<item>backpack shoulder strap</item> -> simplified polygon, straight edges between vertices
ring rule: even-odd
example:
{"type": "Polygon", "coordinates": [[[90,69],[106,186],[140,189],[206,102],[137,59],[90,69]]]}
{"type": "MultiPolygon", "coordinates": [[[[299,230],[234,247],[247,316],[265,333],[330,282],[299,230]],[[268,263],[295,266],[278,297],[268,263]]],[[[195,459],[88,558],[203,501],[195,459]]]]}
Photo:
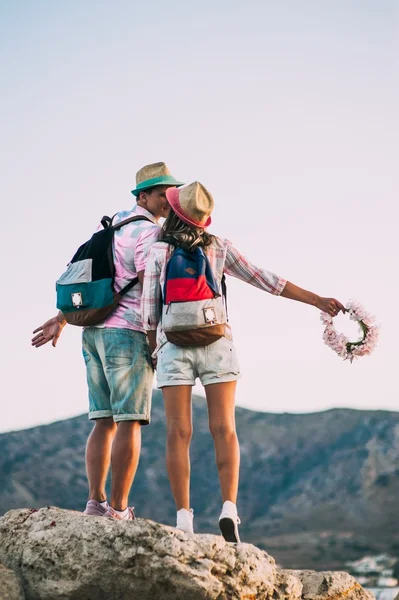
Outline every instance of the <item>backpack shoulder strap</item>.
{"type": "Polygon", "coordinates": [[[227,295],[227,291],[226,280],[225,274],[223,273],[221,281],[222,296],[224,297],[225,306],[226,312],[226,316],[228,322],[228,316],[227,295]]]}
{"type": "Polygon", "coordinates": [[[100,221],[104,229],[108,229],[111,226],[113,217],[112,218],[106,215],[104,215],[100,221]]]}
{"type": "Polygon", "coordinates": [[[142,220],[147,221],[152,223],[151,219],[143,215],[137,215],[124,220],[110,226],[115,230],[116,230],[120,228],[129,223],[142,220]]]}
{"type": "Polygon", "coordinates": [[[118,292],[120,296],[123,296],[139,282],[138,276],[132,280],[123,288],[118,292]]]}
{"type": "MultiPolygon", "coordinates": [[[[125,225],[132,222],[143,220],[148,221],[152,223],[151,219],[145,216],[136,215],[138,216],[131,217],[111,226],[115,230],[116,230],[125,225]]],[[[119,296],[123,296],[136,285],[139,281],[138,276],[132,280],[123,288],[119,292],[119,296]]]]}
{"type": "Polygon", "coordinates": [[[143,220],[147,221],[152,222],[151,219],[143,215],[138,215],[124,220],[116,224],[112,225],[112,222],[117,213],[116,213],[111,217],[104,215],[100,221],[104,229],[107,229],[111,227],[115,230],[131,222],[136,221],[143,220]]]}

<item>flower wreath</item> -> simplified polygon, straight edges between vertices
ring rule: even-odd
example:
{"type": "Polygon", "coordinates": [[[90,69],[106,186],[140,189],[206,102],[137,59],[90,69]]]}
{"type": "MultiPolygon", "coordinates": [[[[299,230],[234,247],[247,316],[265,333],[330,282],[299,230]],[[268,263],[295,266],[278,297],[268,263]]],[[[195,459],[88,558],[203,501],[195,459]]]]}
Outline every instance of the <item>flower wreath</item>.
{"type": "Polygon", "coordinates": [[[325,326],[323,337],[325,344],[335,351],[343,360],[348,360],[352,363],[354,359],[371,353],[375,346],[378,340],[379,328],[375,323],[375,318],[367,312],[359,302],[355,301],[349,301],[346,306],[346,310],[349,314],[351,320],[358,322],[363,335],[362,339],[354,342],[350,341],[345,335],[336,331],[333,324],[333,318],[328,313],[322,312],[320,316],[322,322],[325,326]]]}

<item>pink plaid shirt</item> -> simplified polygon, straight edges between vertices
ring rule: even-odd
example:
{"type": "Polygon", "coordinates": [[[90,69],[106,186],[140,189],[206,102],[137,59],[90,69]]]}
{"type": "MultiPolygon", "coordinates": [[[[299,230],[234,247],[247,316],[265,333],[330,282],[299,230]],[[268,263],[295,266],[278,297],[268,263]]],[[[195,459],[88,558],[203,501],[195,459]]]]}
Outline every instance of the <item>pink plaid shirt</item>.
{"type": "MultiPolygon", "coordinates": [[[[280,295],[286,284],[286,280],[266,270],[261,269],[251,264],[237,249],[233,247],[230,241],[215,237],[214,242],[205,250],[220,290],[220,285],[223,273],[232,276],[274,295],[280,295]]],[[[167,261],[170,255],[170,246],[164,242],[156,242],[150,248],[146,265],[141,304],[143,323],[146,330],[157,330],[157,343],[159,347],[165,343],[166,339],[161,327],[161,312],[162,292],[165,281],[166,267],[167,261]]],[[[230,326],[227,333],[231,335],[230,326]]]]}
{"type": "MultiPolygon", "coordinates": [[[[113,222],[116,223],[131,217],[141,215],[146,216],[150,221],[139,221],[130,223],[115,231],[114,238],[115,290],[118,291],[136,277],[138,272],[144,271],[147,257],[150,246],[158,239],[160,228],[152,214],[144,208],[136,205],[131,210],[119,212],[115,217],[113,222]]],[[[141,316],[141,284],[137,283],[133,288],[126,293],[108,318],[99,326],[130,329],[144,332],[141,316]]]]}

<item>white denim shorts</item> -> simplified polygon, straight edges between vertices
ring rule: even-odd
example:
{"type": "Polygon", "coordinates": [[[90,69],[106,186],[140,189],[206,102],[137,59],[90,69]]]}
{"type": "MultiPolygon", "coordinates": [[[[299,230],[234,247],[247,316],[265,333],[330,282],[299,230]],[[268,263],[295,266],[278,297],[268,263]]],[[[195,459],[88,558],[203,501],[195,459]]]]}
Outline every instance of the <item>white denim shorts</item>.
{"type": "Polygon", "coordinates": [[[185,347],[177,346],[169,342],[162,346],[157,355],[157,387],[161,388],[166,386],[187,385],[194,385],[198,377],[204,387],[210,384],[234,381],[240,378],[240,369],[235,348],[232,340],[223,337],[208,346],[192,347],[185,347]]]}

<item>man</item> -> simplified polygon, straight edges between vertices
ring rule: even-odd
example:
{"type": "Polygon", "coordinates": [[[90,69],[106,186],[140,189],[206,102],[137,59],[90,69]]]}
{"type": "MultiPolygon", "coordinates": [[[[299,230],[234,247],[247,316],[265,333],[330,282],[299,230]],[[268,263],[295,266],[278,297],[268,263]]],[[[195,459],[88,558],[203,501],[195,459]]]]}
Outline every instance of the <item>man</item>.
{"type": "MultiPolygon", "coordinates": [[[[118,213],[113,222],[117,223],[132,216],[141,215],[151,219],[132,222],[115,231],[114,242],[115,285],[117,292],[137,276],[140,281],[121,300],[112,314],[100,326],[84,328],[82,339],[83,353],[86,365],[89,400],[89,418],[95,421],[86,449],[86,468],[89,486],[89,498],[84,514],[127,520],[134,519],[133,509],[128,506],[128,497],[138,465],[141,445],[141,425],[149,425],[152,393],[153,371],[148,342],[142,322],[140,304],[146,256],[150,246],[158,237],[160,218],[168,216],[169,208],[165,193],[168,188],[183,185],[172,176],[164,163],[154,163],[141,168],[136,175],[136,187],[132,192],[138,201],[132,210],[118,213]],[[105,484],[110,465],[112,476],[110,504],[106,500],[105,484]]],[[[37,348],[51,341],[54,348],[66,322],[61,312],[35,330],[32,345],[37,348]]]]}

